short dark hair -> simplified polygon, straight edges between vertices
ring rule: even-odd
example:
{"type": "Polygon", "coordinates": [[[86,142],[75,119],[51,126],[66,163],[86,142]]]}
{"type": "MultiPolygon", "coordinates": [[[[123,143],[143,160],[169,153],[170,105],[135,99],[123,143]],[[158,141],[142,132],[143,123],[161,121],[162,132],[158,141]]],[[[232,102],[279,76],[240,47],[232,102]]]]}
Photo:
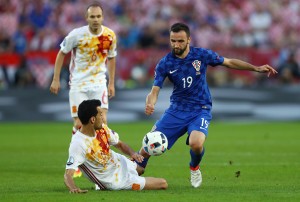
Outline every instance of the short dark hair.
{"type": "Polygon", "coordinates": [[[183,23],[178,22],[178,23],[173,24],[170,29],[170,32],[177,32],[175,33],[182,31],[186,32],[188,38],[189,36],[190,38],[190,30],[188,26],[189,25],[187,25],[183,23]]]}
{"type": "Polygon", "coordinates": [[[101,106],[101,104],[100,100],[93,99],[91,100],[85,100],[79,105],[78,110],[78,116],[82,124],[85,125],[89,123],[90,118],[97,115],[98,113],[97,107],[100,106],[101,106]]]}
{"type": "Polygon", "coordinates": [[[98,2],[96,1],[92,2],[94,3],[89,4],[87,8],[86,7],[86,12],[87,12],[89,8],[94,7],[101,7],[99,8],[103,11],[102,5],[98,2]]]}

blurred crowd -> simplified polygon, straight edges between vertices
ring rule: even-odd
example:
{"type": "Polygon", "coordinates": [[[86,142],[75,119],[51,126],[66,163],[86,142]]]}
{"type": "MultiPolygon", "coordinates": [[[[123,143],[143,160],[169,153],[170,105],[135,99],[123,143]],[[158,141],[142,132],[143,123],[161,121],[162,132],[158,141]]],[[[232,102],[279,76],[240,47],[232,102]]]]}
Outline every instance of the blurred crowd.
{"type": "MultiPolygon", "coordinates": [[[[169,50],[169,28],[172,23],[182,21],[190,25],[193,45],[212,49],[225,48],[254,48],[258,50],[278,50],[278,54],[271,64],[279,70],[278,82],[286,84],[299,82],[300,74],[299,66],[300,58],[300,37],[297,36],[300,31],[300,0],[254,0],[248,1],[232,0],[115,0],[104,1],[99,0],[104,10],[104,24],[113,29],[118,37],[118,50],[139,49],[148,49],[169,50]]],[[[0,53],[14,52],[22,56],[29,51],[43,51],[58,50],[61,42],[68,32],[75,28],[86,24],[84,17],[86,7],[93,1],[90,0],[0,0],[0,53]]],[[[28,72],[28,62],[21,60],[22,68],[15,73],[15,85],[34,85],[36,77],[28,72]],[[23,77],[28,80],[24,83],[23,77]]],[[[135,80],[146,72],[143,68],[149,68],[145,61],[136,61],[136,65],[127,71],[131,71],[129,80],[135,80]]],[[[7,73],[5,69],[0,75],[6,77],[7,73]]],[[[146,80],[152,78],[142,78],[146,80]]]]}

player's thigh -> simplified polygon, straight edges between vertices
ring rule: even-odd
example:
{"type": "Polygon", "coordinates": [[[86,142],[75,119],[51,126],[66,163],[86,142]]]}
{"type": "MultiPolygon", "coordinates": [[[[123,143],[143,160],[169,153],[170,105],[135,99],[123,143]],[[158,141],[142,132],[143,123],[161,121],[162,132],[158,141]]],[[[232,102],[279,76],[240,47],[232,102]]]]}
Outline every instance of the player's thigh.
{"type": "Polygon", "coordinates": [[[96,99],[101,101],[101,108],[108,109],[109,105],[108,107],[108,93],[107,86],[105,85],[101,85],[103,86],[100,86],[97,90],[89,91],[88,95],[89,99],[96,99]]]}
{"type": "Polygon", "coordinates": [[[208,134],[209,125],[212,118],[212,116],[210,112],[210,110],[202,110],[198,115],[194,117],[192,121],[189,123],[188,128],[188,133],[189,135],[193,132],[191,131],[197,131],[201,132],[207,136],[208,134]]]}
{"type": "Polygon", "coordinates": [[[124,187],[121,189],[128,190],[140,190],[144,189],[146,182],[145,177],[142,177],[137,174],[138,173],[134,174],[130,172],[127,175],[126,185],[124,182],[124,187]]]}
{"type": "Polygon", "coordinates": [[[69,100],[71,115],[73,117],[78,117],[77,112],[78,112],[78,108],[79,104],[85,100],[88,100],[88,96],[86,92],[74,91],[71,90],[69,93],[69,100]]]}
{"type": "Polygon", "coordinates": [[[158,120],[152,129],[152,131],[154,130],[159,131],[165,134],[168,140],[168,149],[172,149],[171,148],[177,140],[187,132],[187,124],[186,120],[176,117],[169,113],[164,113],[161,118],[162,119],[158,120]]]}
{"type": "Polygon", "coordinates": [[[208,131],[210,122],[212,118],[211,114],[209,110],[202,110],[198,115],[193,118],[188,127],[188,136],[186,142],[186,144],[191,146],[196,145],[203,145],[205,140],[208,135],[208,131]]]}
{"type": "MultiPolygon", "coordinates": [[[[122,170],[123,170],[122,174],[120,173],[118,174],[122,175],[123,174],[124,176],[123,181],[120,183],[124,185],[123,186],[122,189],[131,190],[140,190],[144,189],[146,182],[145,178],[138,175],[137,168],[137,164],[124,156],[118,153],[120,161],[122,165],[122,170]]],[[[121,175],[120,178],[122,177],[121,175]]]]}

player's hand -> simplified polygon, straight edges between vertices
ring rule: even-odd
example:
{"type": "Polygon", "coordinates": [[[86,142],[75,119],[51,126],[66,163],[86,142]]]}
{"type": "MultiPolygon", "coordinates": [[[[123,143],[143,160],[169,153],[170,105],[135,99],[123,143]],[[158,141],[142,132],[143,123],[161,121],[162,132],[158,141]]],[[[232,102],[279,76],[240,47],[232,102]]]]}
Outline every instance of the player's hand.
{"type": "Polygon", "coordinates": [[[145,110],[145,114],[148,115],[152,115],[154,112],[154,105],[152,104],[146,104],[145,110]]]}
{"type": "Polygon", "coordinates": [[[144,157],[141,155],[137,153],[135,153],[131,155],[131,158],[136,161],[140,163],[144,160],[144,157]]]}
{"type": "Polygon", "coordinates": [[[109,84],[108,87],[108,98],[110,99],[114,97],[115,95],[115,89],[114,85],[109,84]]]}
{"type": "Polygon", "coordinates": [[[53,80],[50,87],[50,92],[54,94],[58,94],[58,93],[60,89],[60,81],[54,80],[53,80]]]}
{"type": "Polygon", "coordinates": [[[272,74],[276,74],[278,73],[275,69],[268,65],[262,65],[264,66],[260,66],[256,68],[256,71],[259,72],[264,73],[268,73],[267,77],[268,75],[268,77],[272,74]]]}
{"type": "Polygon", "coordinates": [[[68,192],[71,193],[86,193],[89,191],[87,190],[82,190],[79,188],[74,188],[76,189],[72,189],[68,192]]]}

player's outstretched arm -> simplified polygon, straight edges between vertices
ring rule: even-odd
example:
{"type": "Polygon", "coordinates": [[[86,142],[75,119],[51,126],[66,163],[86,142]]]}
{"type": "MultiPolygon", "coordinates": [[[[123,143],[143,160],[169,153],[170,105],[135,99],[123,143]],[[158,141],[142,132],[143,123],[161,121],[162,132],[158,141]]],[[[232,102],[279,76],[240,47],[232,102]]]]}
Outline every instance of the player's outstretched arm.
{"type": "Polygon", "coordinates": [[[68,188],[70,193],[86,193],[89,191],[87,190],[82,190],[76,186],[74,181],[73,179],[73,175],[75,171],[74,169],[67,169],[64,175],[64,182],[67,187],[68,188]]]}
{"type": "Polygon", "coordinates": [[[133,159],[140,163],[143,161],[144,157],[141,155],[135,152],[130,146],[123,142],[119,140],[118,144],[114,145],[115,147],[125,154],[129,156],[133,159]]]}
{"type": "Polygon", "coordinates": [[[64,60],[66,54],[61,51],[58,52],[55,63],[53,79],[50,88],[50,92],[54,94],[58,94],[58,93],[60,89],[60,76],[61,70],[64,60]]]}
{"type": "Polygon", "coordinates": [[[248,70],[263,73],[268,73],[268,78],[270,75],[271,74],[277,74],[278,72],[272,67],[266,64],[266,65],[259,66],[255,66],[251,64],[238,59],[234,59],[224,58],[224,61],[222,65],[227,67],[229,68],[241,70],[248,70]]]}
{"type": "Polygon", "coordinates": [[[157,101],[160,89],[161,88],[157,86],[153,86],[151,90],[151,91],[146,98],[145,114],[148,115],[150,115],[154,113],[154,108],[157,101]]]}

